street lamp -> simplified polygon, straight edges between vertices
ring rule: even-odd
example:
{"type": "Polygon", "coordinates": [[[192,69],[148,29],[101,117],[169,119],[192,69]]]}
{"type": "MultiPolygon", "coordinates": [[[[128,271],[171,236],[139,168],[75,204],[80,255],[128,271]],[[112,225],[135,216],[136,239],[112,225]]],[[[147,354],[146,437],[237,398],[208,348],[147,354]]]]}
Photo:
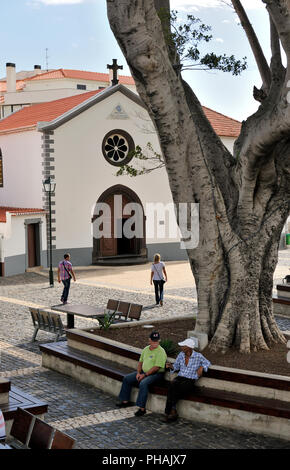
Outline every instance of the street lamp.
{"type": "Polygon", "coordinates": [[[49,254],[50,252],[49,261],[50,266],[49,271],[49,279],[50,287],[54,286],[53,274],[52,265],[52,238],[51,217],[51,193],[55,192],[56,185],[55,181],[50,178],[52,177],[48,177],[43,183],[44,191],[48,194],[49,204],[49,254]]]}

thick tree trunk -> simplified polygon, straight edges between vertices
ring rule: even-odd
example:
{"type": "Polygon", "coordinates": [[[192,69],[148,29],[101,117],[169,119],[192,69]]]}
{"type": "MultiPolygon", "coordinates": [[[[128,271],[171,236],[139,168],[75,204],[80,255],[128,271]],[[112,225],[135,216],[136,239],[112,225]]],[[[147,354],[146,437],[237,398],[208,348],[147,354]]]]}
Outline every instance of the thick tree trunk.
{"type": "Polygon", "coordinates": [[[219,267],[219,270],[208,278],[208,270],[199,265],[197,284],[199,313],[198,315],[196,330],[209,333],[211,349],[225,351],[234,346],[242,352],[248,352],[260,349],[268,349],[273,343],[286,342],[275,321],[273,313],[272,302],[273,275],[277,262],[279,240],[261,240],[260,235],[253,238],[250,244],[237,245],[231,252],[228,258],[224,258],[224,265],[219,267]],[[209,315],[209,322],[204,321],[209,315]]]}
{"type": "MultiPolygon", "coordinates": [[[[244,352],[260,349],[267,349],[273,342],[286,342],[275,322],[272,309],[273,274],[276,266],[280,235],[290,210],[290,145],[288,141],[290,125],[290,107],[285,105],[286,100],[285,75],[273,81],[268,97],[255,115],[245,122],[239,139],[236,144],[234,158],[227,150],[210,125],[195,94],[181,78],[172,65],[169,50],[163,36],[162,27],[154,6],[154,0],[107,0],[110,24],[129,65],[140,95],[152,119],[158,134],[174,203],[200,203],[200,237],[198,249],[187,250],[198,293],[198,309],[197,330],[208,333],[212,349],[225,351],[233,346],[244,352]]],[[[276,26],[279,33],[280,19],[278,10],[276,26]]],[[[270,8],[274,8],[271,1],[266,0],[270,8]]],[[[167,4],[167,0],[161,0],[159,4],[167,4]]]]}

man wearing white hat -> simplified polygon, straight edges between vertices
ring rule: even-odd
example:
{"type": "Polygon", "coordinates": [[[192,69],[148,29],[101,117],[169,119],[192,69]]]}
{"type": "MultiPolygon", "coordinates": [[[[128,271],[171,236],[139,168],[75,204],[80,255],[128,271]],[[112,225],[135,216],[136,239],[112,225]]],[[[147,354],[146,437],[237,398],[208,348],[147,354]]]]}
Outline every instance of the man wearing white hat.
{"type": "Polygon", "coordinates": [[[196,340],[193,338],[189,338],[177,344],[181,347],[181,351],[177,357],[173,365],[170,363],[166,363],[166,366],[171,369],[171,373],[178,371],[178,375],[170,384],[168,392],[165,410],[165,422],[172,422],[178,420],[178,415],[176,409],[176,404],[180,398],[193,391],[195,381],[199,379],[205,369],[205,372],[211,364],[203,355],[193,350],[196,346],[196,340]]]}

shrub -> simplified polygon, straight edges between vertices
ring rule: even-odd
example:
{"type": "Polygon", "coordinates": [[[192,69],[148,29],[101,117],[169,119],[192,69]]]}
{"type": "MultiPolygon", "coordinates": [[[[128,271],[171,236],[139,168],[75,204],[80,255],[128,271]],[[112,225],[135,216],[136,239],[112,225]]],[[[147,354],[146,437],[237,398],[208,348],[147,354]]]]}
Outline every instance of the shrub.
{"type": "Polygon", "coordinates": [[[163,347],[163,348],[168,356],[175,356],[178,351],[178,347],[176,343],[170,339],[165,339],[160,342],[160,346],[163,347]]]}

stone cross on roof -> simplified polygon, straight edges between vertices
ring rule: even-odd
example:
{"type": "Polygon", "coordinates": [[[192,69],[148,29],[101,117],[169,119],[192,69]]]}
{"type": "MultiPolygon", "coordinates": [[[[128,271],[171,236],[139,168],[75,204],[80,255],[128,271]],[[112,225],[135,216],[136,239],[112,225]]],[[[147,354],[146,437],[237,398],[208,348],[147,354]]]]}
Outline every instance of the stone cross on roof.
{"type": "Polygon", "coordinates": [[[113,74],[112,85],[117,85],[119,83],[118,76],[118,71],[119,69],[123,69],[123,66],[119,66],[117,63],[117,59],[113,59],[113,64],[111,65],[107,64],[107,69],[113,70],[113,74]]]}

